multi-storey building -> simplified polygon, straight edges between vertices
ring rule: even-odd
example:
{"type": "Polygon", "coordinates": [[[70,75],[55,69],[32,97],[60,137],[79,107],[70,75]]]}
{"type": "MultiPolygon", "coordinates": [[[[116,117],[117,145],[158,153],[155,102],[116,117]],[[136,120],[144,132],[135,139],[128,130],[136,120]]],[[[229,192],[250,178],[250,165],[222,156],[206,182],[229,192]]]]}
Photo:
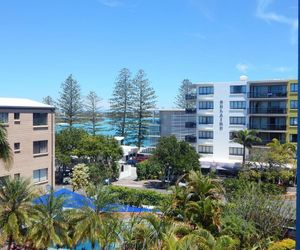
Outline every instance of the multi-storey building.
{"type": "Polygon", "coordinates": [[[214,163],[218,163],[229,164],[241,161],[243,153],[243,147],[240,145],[232,141],[232,136],[234,131],[245,129],[247,126],[247,100],[246,96],[247,86],[246,78],[241,78],[241,80],[237,82],[199,83],[194,85],[197,87],[197,149],[201,157],[202,165],[214,163]]]}
{"type": "Polygon", "coordinates": [[[9,176],[13,178],[17,178],[22,177],[30,179],[34,184],[42,186],[50,185],[54,187],[54,139],[55,133],[54,122],[55,116],[54,111],[54,107],[26,99],[8,98],[0,98],[0,123],[6,127],[8,137],[8,141],[12,150],[13,156],[13,163],[10,170],[5,169],[4,162],[0,161],[0,178],[5,178],[9,176]]]}

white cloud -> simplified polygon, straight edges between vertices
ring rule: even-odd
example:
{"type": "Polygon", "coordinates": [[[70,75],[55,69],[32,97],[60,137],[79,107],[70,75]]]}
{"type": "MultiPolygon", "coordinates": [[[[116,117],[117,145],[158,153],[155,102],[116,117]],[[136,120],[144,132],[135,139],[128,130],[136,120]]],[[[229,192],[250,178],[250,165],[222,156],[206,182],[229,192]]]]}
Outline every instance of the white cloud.
{"type": "Polygon", "coordinates": [[[100,3],[108,7],[112,7],[112,8],[121,6],[123,3],[119,0],[98,0],[100,3]]]}
{"type": "Polygon", "coordinates": [[[283,73],[291,71],[292,69],[293,68],[289,67],[281,66],[283,67],[278,67],[274,68],[274,72],[275,71],[283,73]]]}
{"type": "Polygon", "coordinates": [[[256,16],[264,20],[269,23],[271,22],[275,22],[287,25],[290,27],[291,36],[290,39],[291,43],[294,44],[297,42],[298,22],[298,18],[293,18],[275,13],[277,12],[267,10],[270,5],[275,1],[273,0],[258,0],[258,3],[256,11],[256,16]]]}
{"type": "Polygon", "coordinates": [[[247,73],[247,71],[249,68],[250,67],[246,64],[242,63],[238,63],[237,65],[236,63],[236,69],[242,73],[247,73]]]}

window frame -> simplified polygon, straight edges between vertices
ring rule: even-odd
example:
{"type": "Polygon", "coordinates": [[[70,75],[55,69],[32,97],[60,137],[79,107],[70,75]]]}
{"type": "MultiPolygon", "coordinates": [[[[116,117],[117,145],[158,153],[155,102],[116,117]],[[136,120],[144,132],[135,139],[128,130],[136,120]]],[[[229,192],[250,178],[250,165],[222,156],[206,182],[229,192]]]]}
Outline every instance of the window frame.
{"type": "Polygon", "coordinates": [[[245,94],[246,92],[246,85],[231,85],[230,88],[230,94],[245,94]],[[241,88],[241,92],[239,92],[233,91],[236,87],[237,89],[237,87],[241,88]]]}
{"type": "Polygon", "coordinates": [[[32,175],[32,179],[34,184],[48,182],[48,168],[40,168],[42,169],[37,169],[33,170],[32,175]],[[45,174],[45,176],[43,176],[41,175],[42,171],[46,171],[44,172],[45,174]],[[35,177],[35,173],[38,173],[38,177],[36,179],[35,177]],[[38,181],[35,180],[38,179],[38,181]]]}
{"type": "Polygon", "coordinates": [[[214,109],[214,102],[212,101],[199,101],[198,106],[200,110],[214,109]],[[201,106],[200,104],[201,102],[201,106]]]}
{"type": "Polygon", "coordinates": [[[199,132],[198,130],[198,139],[213,139],[213,131],[200,130],[199,132]],[[205,135],[209,135],[208,136],[204,136],[200,137],[200,133],[205,135]]]}
{"type": "Polygon", "coordinates": [[[48,140],[40,140],[38,141],[33,141],[33,155],[47,155],[49,152],[48,144],[48,140]],[[45,152],[41,152],[41,148],[44,148],[40,145],[43,143],[45,143],[46,152],[45,150],[45,152]],[[39,144],[38,149],[39,149],[38,151],[40,152],[36,152],[35,149],[36,149],[35,144],[39,143],[37,144],[39,144]]]}
{"type": "Polygon", "coordinates": [[[229,124],[232,125],[246,125],[246,117],[242,116],[230,116],[229,119],[229,124]],[[232,120],[240,121],[238,120],[240,119],[244,121],[242,122],[234,122],[233,124],[232,120]]]}
{"type": "Polygon", "coordinates": [[[245,110],[246,108],[246,101],[230,101],[230,109],[236,109],[245,110]],[[237,105],[234,105],[235,104],[237,105]]]}
{"type": "Polygon", "coordinates": [[[198,90],[198,94],[201,95],[213,95],[214,93],[214,86],[199,86],[198,90]]]}
{"type": "Polygon", "coordinates": [[[211,124],[210,125],[214,124],[214,116],[199,116],[198,119],[198,124],[211,124]],[[200,123],[200,118],[206,119],[204,120],[207,121],[203,123],[203,122],[200,123]],[[211,121],[208,121],[209,120],[211,121]]]}
{"type": "Polygon", "coordinates": [[[198,148],[198,153],[203,154],[213,154],[213,146],[201,145],[199,145],[198,148]],[[206,149],[202,151],[201,150],[200,152],[200,148],[206,149]],[[208,149],[210,150],[205,150],[208,149]]]}
{"type": "Polygon", "coordinates": [[[243,153],[244,149],[240,147],[229,147],[229,155],[238,156],[243,156],[243,153]]]}

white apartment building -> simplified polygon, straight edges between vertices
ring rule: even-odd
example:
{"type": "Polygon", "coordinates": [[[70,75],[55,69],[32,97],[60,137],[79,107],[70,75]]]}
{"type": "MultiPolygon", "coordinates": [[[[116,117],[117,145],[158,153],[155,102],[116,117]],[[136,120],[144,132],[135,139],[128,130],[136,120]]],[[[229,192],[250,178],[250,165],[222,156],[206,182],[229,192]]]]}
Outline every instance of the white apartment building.
{"type": "Polygon", "coordinates": [[[198,152],[201,156],[200,162],[203,167],[229,165],[242,161],[243,149],[241,145],[231,141],[232,132],[245,129],[247,128],[247,77],[241,77],[240,81],[234,82],[206,82],[194,84],[196,88],[197,112],[197,119],[196,123],[197,131],[197,148],[198,152]]]}

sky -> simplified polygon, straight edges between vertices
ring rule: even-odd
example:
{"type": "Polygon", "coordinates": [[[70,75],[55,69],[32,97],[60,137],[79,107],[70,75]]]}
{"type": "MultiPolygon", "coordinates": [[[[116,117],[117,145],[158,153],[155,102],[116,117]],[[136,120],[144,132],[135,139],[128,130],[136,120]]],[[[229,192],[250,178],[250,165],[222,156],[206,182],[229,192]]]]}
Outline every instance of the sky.
{"type": "Polygon", "coordinates": [[[249,80],[297,78],[298,14],[298,0],[86,0],[0,0],[0,96],[27,98],[39,101],[44,97],[49,95],[58,99],[61,83],[71,74],[80,83],[83,97],[93,90],[103,99],[102,107],[106,109],[113,90],[114,83],[120,69],[126,67],[135,75],[139,69],[143,69],[156,92],[158,108],[174,108],[174,99],[182,80],[188,77],[193,83],[209,81],[238,81],[241,75],[247,75],[249,80]]]}

